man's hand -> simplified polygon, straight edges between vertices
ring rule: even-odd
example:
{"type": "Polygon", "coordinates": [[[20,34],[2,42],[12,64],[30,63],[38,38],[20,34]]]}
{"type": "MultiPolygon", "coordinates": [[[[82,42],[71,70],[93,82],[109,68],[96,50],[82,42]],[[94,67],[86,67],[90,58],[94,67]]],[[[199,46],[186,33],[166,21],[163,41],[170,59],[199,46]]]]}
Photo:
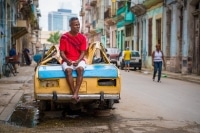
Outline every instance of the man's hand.
{"type": "Polygon", "coordinates": [[[68,60],[66,61],[68,66],[71,66],[73,64],[71,60],[68,60]]]}
{"type": "Polygon", "coordinates": [[[78,66],[78,65],[80,61],[78,60],[77,60],[73,62],[73,66],[76,66],[74,67],[78,66]]]}

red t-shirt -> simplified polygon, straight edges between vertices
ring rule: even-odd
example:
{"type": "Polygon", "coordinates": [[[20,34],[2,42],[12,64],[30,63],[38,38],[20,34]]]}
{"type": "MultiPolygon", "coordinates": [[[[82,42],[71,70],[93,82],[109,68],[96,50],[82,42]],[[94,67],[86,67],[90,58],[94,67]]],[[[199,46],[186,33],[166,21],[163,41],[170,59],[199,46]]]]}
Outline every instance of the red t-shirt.
{"type": "Polygon", "coordinates": [[[84,36],[80,33],[79,32],[76,36],[72,36],[68,31],[67,33],[63,34],[60,39],[60,45],[59,47],[60,51],[64,51],[65,54],[67,58],[73,61],[75,61],[79,59],[81,52],[81,51],[85,51],[86,49],[86,40],[85,36],[84,36]]]}

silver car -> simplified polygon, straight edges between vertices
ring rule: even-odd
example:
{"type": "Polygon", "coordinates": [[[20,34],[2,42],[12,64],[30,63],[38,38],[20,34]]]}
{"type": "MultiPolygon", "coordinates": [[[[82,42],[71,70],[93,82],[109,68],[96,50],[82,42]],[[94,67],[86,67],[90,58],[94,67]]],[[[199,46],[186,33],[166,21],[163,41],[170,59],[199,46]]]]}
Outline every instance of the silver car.
{"type": "MultiPolygon", "coordinates": [[[[135,69],[139,68],[137,69],[141,70],[142,64],[141,55],[140,57],[139,51],[132,50],[131,53],[130,68],[131,69],[137,70],[135,69]]],[[[125,63],[123,58],[124,54],[124,51],[122,51],[121,53],[120,51],[119,57],[117,62],[117,66],[121,68],[121,70],[123,70],[125,66],[125,63]]]]}

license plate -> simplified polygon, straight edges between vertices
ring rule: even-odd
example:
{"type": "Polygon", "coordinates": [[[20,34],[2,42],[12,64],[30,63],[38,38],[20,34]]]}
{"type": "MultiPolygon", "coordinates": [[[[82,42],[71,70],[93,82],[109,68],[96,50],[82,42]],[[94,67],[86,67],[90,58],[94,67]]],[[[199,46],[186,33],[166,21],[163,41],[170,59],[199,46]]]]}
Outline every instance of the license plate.
{"type": "Polygon", "coordinates": [[[129,61],[131,62],[136,62],[135,58],[134,60],[129,61]]]}

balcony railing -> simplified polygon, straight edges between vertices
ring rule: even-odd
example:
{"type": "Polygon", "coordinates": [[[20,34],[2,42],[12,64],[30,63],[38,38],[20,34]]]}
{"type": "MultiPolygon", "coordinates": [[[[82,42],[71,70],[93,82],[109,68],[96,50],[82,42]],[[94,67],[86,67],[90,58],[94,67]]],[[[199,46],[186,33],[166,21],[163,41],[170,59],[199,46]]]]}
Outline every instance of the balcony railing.
{"type": "Polygon", "coordinates": [[[90,5],[91,6],[96,6],[97,2],[97,0],[91,0],[90,5]]]}
{"type": "Polygon", "coordinates": [[[85,12],[83,10],[82,8],[79,14],[79,16],[84,16],[85,14],[85,12]]]}

